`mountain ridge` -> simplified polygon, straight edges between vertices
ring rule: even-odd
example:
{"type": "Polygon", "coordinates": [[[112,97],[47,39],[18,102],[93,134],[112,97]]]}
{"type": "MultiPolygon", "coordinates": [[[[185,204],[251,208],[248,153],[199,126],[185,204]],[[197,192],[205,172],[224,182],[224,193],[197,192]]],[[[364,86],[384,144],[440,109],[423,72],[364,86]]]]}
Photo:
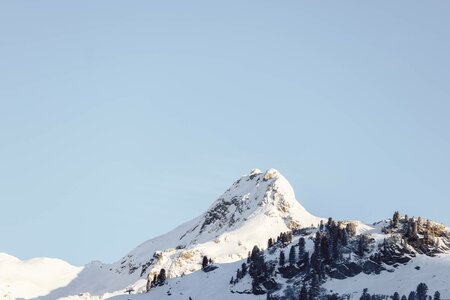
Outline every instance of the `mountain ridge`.
{"type": "MultiPolygon", "coordinates": [[[[88,299],[97,300],[111,298],[120,300],[125,292],[144,293],[141,299],[159,299],[164,295],[172,295],[172,299],[186,299],[187,292],[196,299],[211,299],[186,284],[196,285],[195,281],[211,283],[208,289],[211,298],[214,293],[223,293],[223,299],[267,299],[257,293],[278,295],[288,289],[300,288],[289,284],[289,280],[301,280],[308,285],[312,285],[310,276],[299,261],[295,267],[286,269],[282,266],[276,267],[268,278],[261,279],[256,288],[249,278],[245,277],[238,282],[228,283],[233,272],[249,259],[249,253],[258,248],[271,267],[278,264],[278,256],[283,248],[305,239],[305,250],[314,256],[317,241],[336,243],[334,236],[339,237],[339,251],[344,255],[349,255],[349,261],[338,255],[332,265],[331,258],[321,261],[324,266],[322,282],[324,292],[337,291],[355,296],[355,291],[348,292],[343,282],[361,277],[361,282],[365,282],[362,273],[379,274],[384,278],[383,272],[401,273],[403,261],[409,269],[410,261],[425,260],[435,253],[438,257],[429,263],[435,264],[440,255],[444,256],[442,265],[447,266],[449,250],[448,228],[429,221],[405,217],[396,221],[397,227],[391,227],[393,219],[368,225],[358,221],[332,221],[312,215],[300,204],[291,186],[281,173],[273,168],[265,172],[255,169],[238,179],[199,216],[176,227],[167,233],[143,242],[118,261],[110,264],[94,261],[81,268],[66,284],[59,284],[33,295],[16,292],[4,291],[4,300],[19,297],[45,300],[66,299],[88,299]],[[402,236],[400,242],[394,239],[392,251],[401,251],[399,255],[379,250],[383,240],[391,240],[391,236],[402,236]],[[153,288],[147,293],[150,282],[160,275],[162,269],[167,284],[153,288]],[[358,239],[368,236],[368,252],[359,257],[358,239]],[[208,272],[201,272],[205,256],[210,259],[208,272]],[[428,237],[423,236],[429,232],[438,240],[436,247],[428,237]],[[347,245],[341,242],[342,234],[349,235],[347,245]],[[290,241],[279,242],[276,237],[283,240],[290,235],[290,241]],[[270,247],[270,239],[276,242],[276,248],[270,247]],[[291,274],[293,279],[285,279],[286,274],[291,274]],[[398,270],[390,262],[399,263],[398,270]],[[404,237],[408,237],[408,244],[402,242],[404,237]],[[369,254],[374,255],[375,259],[369,258],[369,254]]],[[[446,281],[436,286],[442,286],[446,281]]]]}

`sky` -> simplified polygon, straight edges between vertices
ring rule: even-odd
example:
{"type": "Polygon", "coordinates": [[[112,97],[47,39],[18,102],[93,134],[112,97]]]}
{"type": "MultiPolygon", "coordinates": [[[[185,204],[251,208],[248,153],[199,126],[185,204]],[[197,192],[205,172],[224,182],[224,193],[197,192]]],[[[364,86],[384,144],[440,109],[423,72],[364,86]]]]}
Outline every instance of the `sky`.
{"type": "Polygon", "coordinates": [[[339,219],[356,219],[372,222],[391,217],[394,211],[432,219],[450,225],[450,83],[450,1],[47,1],[1,0],[0,9],[0,250],[23,259],[41,256],[62,258],[77,266],[93,261],[114,262],[139,244],[199,215],[239,177],[254,168],[276,168],[290,181],[301,204],[314,215],[339,219]]]}

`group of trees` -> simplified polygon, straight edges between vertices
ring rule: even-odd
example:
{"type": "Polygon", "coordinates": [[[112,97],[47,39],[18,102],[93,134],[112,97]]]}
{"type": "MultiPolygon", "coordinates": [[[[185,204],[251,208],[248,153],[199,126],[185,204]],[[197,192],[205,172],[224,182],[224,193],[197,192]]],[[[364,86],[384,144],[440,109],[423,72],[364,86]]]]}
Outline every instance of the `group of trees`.
{"type": "MultiPolygon", "coordinates": [[[[407,298],[404,294],[401,298],[400,295],[397,291],[391,296],[392,300],[440,300],[440,295],[439,290],[435,292],[433,297],[430,295],[428,295],[428,286],[424,283],[419,283],[419,284],[416,289],[416,291],[412,291],[410,292],[408,297],[407,298]]],[[[370,295],[367,288],[364,288],[362,296],[361,294],[360,300],[376,300],[382,298],[380,295],[370,295]]]]}
{"type": "Polygon", "coordinates": [[[147,292],[151,290],[150,289],[158,286],[162,286],[165,284],[166,280],[166,272],[164,268],[162,268],[157,276],[156,273],[153,278],[153,280],[150,280],[150,274],[147,282],[147,287],[146,285],[147,292]]]}
{"type": "MultiPolygon", "coordinates": [[[[292,245],[289,250],[288,259],[287,263],[291,266],[297,265],[298,267],[302,267],[303,270],[307,266],[309,266],[309,253],[305,251],[305,239],[301,236],[297,245],[292,245]]],[[[284,251],[281,248],[279,256],[279,260],[278,262],[281,267],[285,266],[286,262],[286,259],[284,251]]]]}
{"type": "Polygon", "coordinates": [[[430,243],[434,243],[434,238],[441,236],[445,228],[443,225],[434,223],[428,219],[425,221],[422,217],[414,218],[415,217],[409,218],[407,214],[402,218],[398,210],[393,215],[390,225],[387,229],[395,230],[396,228],[400,232],[404,234],[407,239],[412,240],[418,239],[419,235],[423,235],[425,241],[430,243]]]}
{"type": "Polygon", "coordinates": [[[292,232],[282,232],[276,239],[270,238],[268,240],[268,248],[270,248],[276,244],[278,244],[282,246],[282,247],[286,247],[288,245],[292,242],[293,236],[292,232]]]}
{"type": "MultiPolygon", "coordinates": [[[[356,236],[356,225],[352,223],[345,224],[339,223],[330,218],[325,222],[321,222],[314,238],[314,247],[311,255],[305,249],[305,237],[300,237],[297,244],[292,245],[292,234],[284,233],[278,237],[279,246],[283,248],[290,244],[291,246],[287,255],[283,249],[280,249],[278,263],[279,267],[278,269],[281,274],[289,276],[300,274],[304,274],[302,278],[304,284],[299,293],[300,299],[304,300],[317,299],[320,293],[320,287],[327,273],[327,269],[331,269],[331,266],[340,262],[343,258],[343,248],[350,248],[349,243],[350,237],[356,236]]],[[[367,241],[364,237],[358,247],[362,255],[367,247],[367,241]]],[[[270,247],[277,245],[270,238],[267,245],[270,247]]]]}
{"type": "Polygon", "coordinates": [[[208,266],[212,264],[213,262],[211,258],[209,258],[205,255],[204,257],[203,255],[202,262],[202,270],[205,270],[208,266]]]}
{"type": "Polygon", "coordinates": [[[236,278],[232,277],[229,284],[235,284],[248,274],[252,280],[252,293],[256,295],[265,293],[265,289],[269,286],[268,282],[274,274],[275,268],[274,264],[265,261],[264,253],[265,252],[255,245],[249,255],[246,263],[242,263],[241,267],[237,269],[236,274],[236,278]]]}

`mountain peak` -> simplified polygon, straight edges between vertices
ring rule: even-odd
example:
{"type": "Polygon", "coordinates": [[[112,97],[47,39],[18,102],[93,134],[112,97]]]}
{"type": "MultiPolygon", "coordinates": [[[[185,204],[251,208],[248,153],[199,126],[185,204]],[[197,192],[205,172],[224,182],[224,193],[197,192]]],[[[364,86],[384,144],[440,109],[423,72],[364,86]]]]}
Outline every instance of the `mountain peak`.
{"type": "MultiPolygon", "coordinates": [[[[191,232],[196,232],[198,237],[206,233],[218,235],[228,231],[235,230],[244,225],[248,221],[261,216],[265,216],[265,226],[269,225],[274,222],[280,222],[285,224],[286,230],[296,228],[303,226],[310,226],[313,222],[316,226],[321,219],[313,216],[305,210],[295,198],[295,194],[292,187],[280,172],[275,169],[270,169],[264,172],[258,169],[252,169],[249,174],[243,176],[233,183],[231,187],[224,192],[209,208],[201,217],[201,224],[195,226],[191,232]]],[[[197,243],[198,238],[194,239],[197,243]]]]}

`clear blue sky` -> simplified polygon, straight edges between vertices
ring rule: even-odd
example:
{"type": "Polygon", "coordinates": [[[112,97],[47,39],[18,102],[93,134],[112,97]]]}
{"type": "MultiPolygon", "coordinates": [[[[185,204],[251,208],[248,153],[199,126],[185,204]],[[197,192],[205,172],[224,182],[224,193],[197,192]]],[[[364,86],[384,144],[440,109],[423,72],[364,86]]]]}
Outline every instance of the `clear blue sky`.
{"type": "Polygon", "coordinates": [[[287,177],[296,190],[298,200],[315,215],[372,222],[391,216],[394,210],[450,224],[450,1],[72,1],[30,1],[2,0],[0,6],[0,251],[24,258],[47,256],[63,258],[74,264],[82,264],[95,259],[111,263],[140,243],[202,213],[236,178],[254,168],[277,168],[287,177]]]}

